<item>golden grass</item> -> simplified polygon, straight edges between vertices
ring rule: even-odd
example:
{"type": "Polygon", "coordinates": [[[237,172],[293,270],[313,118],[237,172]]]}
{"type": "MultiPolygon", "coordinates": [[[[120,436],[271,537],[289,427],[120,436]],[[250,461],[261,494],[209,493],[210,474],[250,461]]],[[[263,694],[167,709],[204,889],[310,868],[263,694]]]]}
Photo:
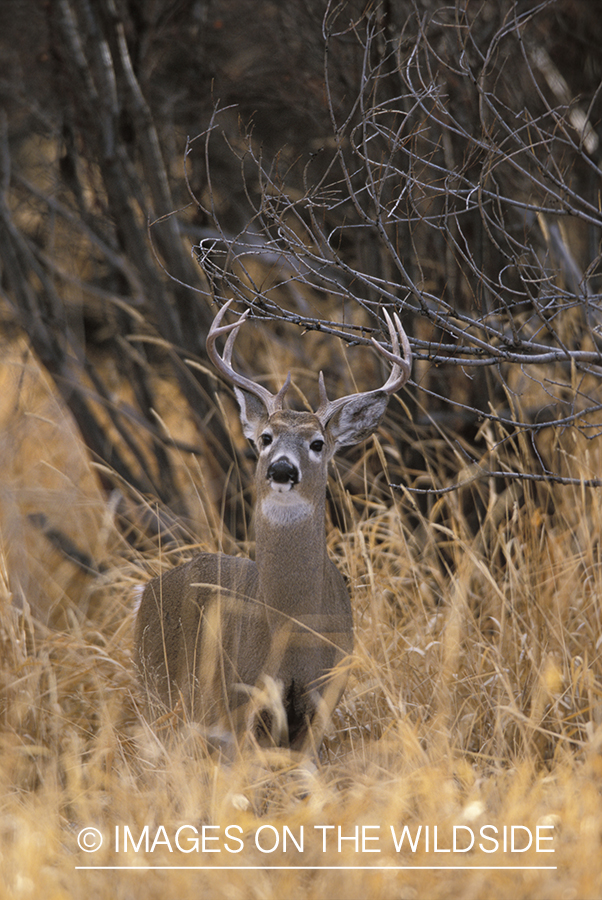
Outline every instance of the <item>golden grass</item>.
{"type": "MultiPolygon", "coordinates": [[[[206,757],[192,727],[158,737],[144,723],[131,661],[134,588],[159,562],[124,549],[73,428],[30,358],[13,348],[3,356],[3,468],[0,555],[0,750],[1,754],[0,855],[6,897],[181,898],[191,896],[235,898],[591,898],[601,896],[602,750],[600,567],[602,517],[597,493],[576,487],[490,486],[477,529],[469,521],[475,485],[425,501],[410,493],[343,499],[349,528],[329,530],[329,547],[352,584],[357,639],[348,688],[338,709],[319,765],[301,764],[284,751],[250,752],[226,766],[206,757]],[[101,576],[84,575],[51,546],[26,516],[41,512],[104,567],[101,576]],[[503,847],[512,829],[520,847],[528,832],[554,839],[519,853],[503,847]],[[88,854],[77,847],[88,826],[102,832],[103,848],[88,854]],[[473,850],[453,852],[454,825],[459,849],[475,834],[473,850]],[[398,853],[394,847],[406,825],[416,849],[406,839],[398,853]],[[80,866],[136,866],[154,868],[85,870],[80,866]],[[62,628],[54,624],[60,606],[62,628]]],[[[572,438],[560,449],[573,475],[586,478],[600,471],[599,443],[572,438]]],[[[391,468],[386,477],[396,482],[404,469],[392,441],[369,445],[357,469],[391,468]]]]}

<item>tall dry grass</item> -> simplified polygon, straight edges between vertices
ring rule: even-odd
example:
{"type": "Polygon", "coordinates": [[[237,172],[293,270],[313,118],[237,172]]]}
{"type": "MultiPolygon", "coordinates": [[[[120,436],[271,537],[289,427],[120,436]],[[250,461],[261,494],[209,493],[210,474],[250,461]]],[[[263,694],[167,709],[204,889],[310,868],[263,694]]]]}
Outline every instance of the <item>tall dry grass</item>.
{"type": "MultiPolygon", "coordinates": [[[[172,559],[126,545],[113,523],[113,506],[97,490],[94,472],[67,417],[24,347],[5,347],[2,375],[2,442],[0,694],[0,852],[4,897],[184,898],[202,896],[232,898],[591,898],[601,896],[602,780],[600,568],[601,518],[598,492],[571,486],[472,481],[455,443],[431,437],[422,447],[430,477],[408,470],[398,448],[405,425],[394,402],[384,431],[333,484],[332,497],[345,528],[329,527],[329,549],[351,584],[357,635],[349,682],[317,767],[282,751],[248,752],[226,765],[207,757],[194,727],[175,730],[168,718],[154,731],[144,722],[131,659],[135,586],[172,559]],[[454,479],[467,483],[454,493],[426,495],[387,489],[388,482],[446,487],[454,479]],[[94,572],[74,563],[52,537],[51,528],[65,535],[94,563],[94,572]],[[503,849],[512,825],[520,845],[528,832],[553,839],[520,853],[503,849]],[[81,851],[82,829],[92,826],[105,840],[98,852],[81,851]],[[490,853],[494,843],[479,835],[484,825],[498,828],[499,849],[490,853]],[[346,495],[343,484],[364,477],[364,494],[346,495]],[[452,852],[454,825],[460,848],[475,833],[473,850],[452,852]],[[416,843],[394,847],[405,825],[416,843]],[[189,842],[205,826],[205,851],[189,842]]],[[[575,478],[587,478],[600,472],[600,444],[568,433],[549,448],[575,478]]],[[[483,458],[491,470],[509,460],[529,471],[529,448],[484,427],[483,458]]],[[[198,512],[204,547],[214,548],[223,537],[215,510],[198,512]]],[[[198,486],[203,469],[182,458],[182,475],[198,486]]],[[[178,547],[178,558],[195,549],[178,547]]]]}

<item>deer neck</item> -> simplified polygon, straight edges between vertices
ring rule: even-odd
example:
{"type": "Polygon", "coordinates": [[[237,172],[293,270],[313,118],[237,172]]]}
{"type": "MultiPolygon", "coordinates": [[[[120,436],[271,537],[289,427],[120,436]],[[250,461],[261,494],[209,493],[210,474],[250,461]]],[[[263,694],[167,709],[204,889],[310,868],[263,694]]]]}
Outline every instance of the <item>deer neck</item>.
{"type": "Polygon", "coordinates": [[[279,504],[268,497],[264,503],[260,502],[257,509],[255,524],[256,538],[256,561],[258,568],[260,593],[267,607],[292,613],[296,616],[318,612],[322,604],[326,566],[328,562],[325,533],[325,502],[320,502],[317,506],[306,501],[292,505],[279,504]]]}

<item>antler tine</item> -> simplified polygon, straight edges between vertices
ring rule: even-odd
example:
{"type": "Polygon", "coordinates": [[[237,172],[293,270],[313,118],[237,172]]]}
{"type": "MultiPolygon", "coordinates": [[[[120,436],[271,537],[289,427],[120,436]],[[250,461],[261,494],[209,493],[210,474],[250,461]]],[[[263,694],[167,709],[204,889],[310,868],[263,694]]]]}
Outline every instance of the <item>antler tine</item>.
{"type": "Polygon", "coordinates": [[[400,389],[409,379],[412,366],[412,353],[409,341],[396,312],[393,314],[394,322],[385,308],[384,314],[388,327],[393,352],[389,351],[372,337],[371,341],[380,354],[394,364],[388,379],[381,389],[387,393],[393,393],[400,389]],[[403,358],[400,354],[400,342],[403,349],[403,358]]]}
{"type": "MultiPolygon", "coordinates": [[[[393,320],[386,309],[384,315],[387,323],[392,348],[392,352],[383,347],[375,338],[370,338],[373,344],[380,354],[393,363],[391,372],[387,380],[382,387],[373,391],[363,392],[365,395],[383,392],[390,394],[400,389],[410,377],[412,364],[412,354],[409,341],[400,321],[398,314],[394,313],[393,320]],[[403,351],[403,357],[400,353],[400,344],[403,351]]],[[[362,396],[351,394],[333,401],[328,401],[323,374],[320,371],[319,380],[319,391],[320,405],[315,413],[322,422],[327,422],[337,410],[355,396],[362,396]]]]}
{"type": "Polygon", "coordinates": [[[236,322],[228,325],[221,325],[224,316],[233,301],[229,300],[218,312],[215,317],[206,339],[206,346],[208,354],[215,367],[226,380],[235,386],[258,397],[264,404],[269,415],[282,408],[284,397],[291,380],[289,372],[282,388],[274,394],[261,385],[235,371],[232,365],[232,356],[235,339],[242,325],[249,315],[249,310],[245,311],[236,322]],[[216,339],[224,334],[229,334],[221,357],[216,347],[216,339]]]}

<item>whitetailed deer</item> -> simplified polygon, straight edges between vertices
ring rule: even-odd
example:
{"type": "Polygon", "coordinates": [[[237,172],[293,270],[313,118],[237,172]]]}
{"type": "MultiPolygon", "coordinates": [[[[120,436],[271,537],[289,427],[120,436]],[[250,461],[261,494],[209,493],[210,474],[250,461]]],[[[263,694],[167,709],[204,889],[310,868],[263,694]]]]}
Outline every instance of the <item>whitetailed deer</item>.
{"type": "Polygon", "coordinates": [[[283,409],[283,401],[290,382],[290,374],[276,395],[232,369],[233,344],[248,311],[233,324],[221,325],[229,302],[218,312],[207,338],[208,354],[221,376],[235,387],[244,433],[257,448],[255,525],[256,561],[223,554],[203,553],[150,582],[144,590],[137,618],[136,645],[138,667],[147,689],[171,709],[181,704],[187,715],[207,725],[207,734],[235,736],[251,730],[259,740],[298,749],[321,743],[322,733],[344,689],[348,672],[339,664],[353,649],[353,626],[350,599],[343,577],[327,556],[325,528],[327,465],[339,448],[361,442],[374,432],[383,417],[389,396],[408,380],[411,368],[410,346],[396,313],[394,323],[386,312],[392,353],[372,339],[380,354],[392,363],[391,375],[380,389],[328,401],[322,372],[319,379],[320,404],[315,413],[283,409]],[[217,337],[228,335],[222,357],[216,349],[217,337]]]}

